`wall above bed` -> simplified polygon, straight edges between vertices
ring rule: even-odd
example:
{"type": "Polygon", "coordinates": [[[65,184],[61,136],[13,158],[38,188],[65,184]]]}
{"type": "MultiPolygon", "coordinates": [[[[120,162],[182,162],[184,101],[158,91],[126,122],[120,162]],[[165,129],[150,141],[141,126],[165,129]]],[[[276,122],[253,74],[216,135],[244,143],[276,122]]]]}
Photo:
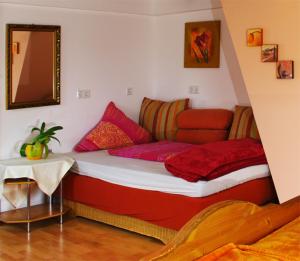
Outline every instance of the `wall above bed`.
{"type": "MultiPolygon", "coordinates": [[[[13,111],[5,111],[5,95],[2,95],[0,111],[0,159],[18,155],[15,146],[18,141],[23,141],[29,133],[30,129],[29,125],[37,125],[39,121],[51,122],[63,126],[64,130],[59,134],[59,138],[62,142],[62,146],[54,145],[54,151],[70,151],[83,135],[97,123],[109,101],[113,100],[127,115],[137,120],[141,103],[144,96],[169,100],[179,97],[191,97],[192,107],[217,107],[233,109],[235,104],[249,104],[246,93],[243,89],[243,82],[235,80],[234,75],[239,77],[238,67],[232,71],[230,64],[234,64],[226,55],[230,50],[231,43],[224,22],[222,28],[221,55],[221,67],[216,69],[183,69],[184,22],[218,19],[223,21],[222,12],[218,9],[214,11],[220,16],[216,17],[211,10],[205,10],[187,13],[157,16],[137,15],[47,7],[0,3],[0,23],[3,40],[5,35],[5,24],[9,23],[60,24],[62,30],[61,53],[61,105],[57,106],[24,109],[13,111]],[[76,99],[77,89],[91,89],[91,99],[76,99]],[[190,85],[199,85],[199,94],[191,95],[188,91],[190,85]],[[126,96],[126,88],[133,88],[133,95],[126,96]]],[[[5,94],[5,63],[0,63],[0,71],[1,93],[5,94]]],[[[5,54],[5,41],[0,41],[0,47],[1,53],[5,54]]],[[[15,3],[19,1],[10,1],[15,3]]]]}
{"type": "Polygon", "coordinates": [[[205,10],[194,12],[161,16],[156,18],[155,32],[155,46],[154,75],[155,82],[153,87],[156,97],[165,100],[173,98],[174,99],[186,97],[190,98],[192,107],[198,107],[222,108],[233,109],[235,104],[250,105],[249,101],[231,40],[224,18],[221,7],[211,10],[205,10]],[[186,22],[204,21],[221,20],[221,39],[220,62],[220,68],[184,68],[184,30],[186,22]],[[190,88],[194,86],[198,86],[198,93],[194,94],[190,94],[190,88]]]}

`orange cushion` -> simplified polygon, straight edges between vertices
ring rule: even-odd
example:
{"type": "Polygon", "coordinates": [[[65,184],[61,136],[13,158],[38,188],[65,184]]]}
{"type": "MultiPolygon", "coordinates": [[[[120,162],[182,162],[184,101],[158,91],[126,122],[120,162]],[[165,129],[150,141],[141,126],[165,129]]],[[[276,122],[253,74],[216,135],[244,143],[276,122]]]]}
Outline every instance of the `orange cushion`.
{"type": "Polygon", "coordinates": [[[223,130],[228,129],[232,122],[233,115],[232,111],[227,110],[223,109],[190,109],[184,111],[178,115],[177,124],[178,128],[183,129],[218,129],[223,130]]]}
{"type": "Polygon", "coordinates": [[[176,121],[177,115],[188,108],[189,99],[182,99],[170,102],[166,102],[158,100],[153,100],[145,97],[142,103],[140,112],[139,121],[140,125],[151,133],[154,139],[159,140],[174,140],[177,130],[176,121]]]}
{"type": "Polygon", "coordinates": [[[251,107],[245,106],[241,106],[237,105],[235,108],[234,117],[228,140],[229,139],[236,139],[249,138],[260,139],[259,133],[257,127],[254,117],[253,112],[251,107]]]}
{"type": "Polygon", "coordinates": [[[187,129],[179,129],[177,132],[176,137],[176,141],[196,144],[200,144],[225,140],[227,139],[228,135],[228,131],[224,130],[213,130],[201,129],[197,130],[187,129]]]}

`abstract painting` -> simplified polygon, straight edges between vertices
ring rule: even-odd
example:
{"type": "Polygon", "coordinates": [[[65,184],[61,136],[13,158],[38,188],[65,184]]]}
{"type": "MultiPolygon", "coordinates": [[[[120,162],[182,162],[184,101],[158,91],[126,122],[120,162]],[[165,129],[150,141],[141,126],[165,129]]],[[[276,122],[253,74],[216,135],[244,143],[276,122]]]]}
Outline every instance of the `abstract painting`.
{"type": "Polygon", "coordinates": [[[252,47],[258,46],[262,46],[263,44],[263,29],[261,28],[255,28],[251,29],[248,29],[247,32],[247,46],[252,47]]]}
{"type": "Polygon", "coordinates": [[[278,58],[278,45],[276,44],[264,44],[263,46],[262,44],[261,57],[261,61],[264,62],[277,62],[278,58]]]}
{"type": "Polygon", "coordinates": [[[185,41],[184,64],[184,68],[218,68],[220,61],[220,21],[206,21],[204,22],[193,22],[185,24],[185,41]]]}
{"type": "Polygon", "coordinates": [[[294,77],[294,62],[291,60],[285,60],[283,61],[278,61],[276,65],[276,71],[277,79],[293,79],[294,77]]]}

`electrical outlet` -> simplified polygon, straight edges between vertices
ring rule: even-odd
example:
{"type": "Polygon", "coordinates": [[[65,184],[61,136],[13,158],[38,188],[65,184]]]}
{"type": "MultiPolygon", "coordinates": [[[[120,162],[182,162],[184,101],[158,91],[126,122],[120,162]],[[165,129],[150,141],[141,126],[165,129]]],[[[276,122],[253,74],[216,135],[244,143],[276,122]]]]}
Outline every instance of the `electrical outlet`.
{"type": "Polygon", "coordinates": [[[84,98],[90,98],[91,97],[91,93],[90,89],[86,89],[85,91],[84,89],[84,98]]]}
{"type": "Polygon", "coordinates": [[[126,95],[128,96],[133,95],[133,88],[127,88],[126,91],[126,95]]]}
{"type": "Polygon", "coordinates": [[[91,97],[91,93],[90,89],[78,89],[77,92],[77,98],[80,99],[84,99],[89,98],[91,97]]]}
{"type": "Polygon", "coordinates": [[[78,88],[77,93],[76,95],[78,99],[82,99],[83,97],[83,91],[79,89],[78,88]]]}
{"type": "Polygon", "coordinates": [[[189,93],[192,94],[199,94],[199,86],[197,85],[192,85],[190,86],[189,87],[189,93]]]}

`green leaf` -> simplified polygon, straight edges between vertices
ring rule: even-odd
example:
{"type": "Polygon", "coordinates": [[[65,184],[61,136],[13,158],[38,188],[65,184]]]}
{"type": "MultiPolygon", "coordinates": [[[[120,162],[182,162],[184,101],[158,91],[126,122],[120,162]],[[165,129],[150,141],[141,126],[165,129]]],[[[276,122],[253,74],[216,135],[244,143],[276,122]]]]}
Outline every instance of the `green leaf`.
{"type": "Polygon", "coordinates": [[[45,132],[44,133],[48,135],[56,134],[55,133],[55,131],[63,129],[64,128],[60,126],[57,126],[53,127],[49,129],[45,132]]]}
{"type": "Polygon", "coordinates": [[[32,129],[32,131],[36,130],[40,131],[40,133],[32,139],[32,144],[38,143],[42,144],[46,146],[50,141],[52,138],[60,143],[59,139],[58,139],[53,135],[55,135],[57,130],[60,130],[64,128],[61,126],[55,126],[45,131],[45,127],[46,125],[44,121],[41,126],[41,129],[35,128],[32,129]]]}
{"type": "Polygon", "coordinates": [[[30,144],[28,143],[24,143],[21,147],[20,149],[20,153],[21,157],[26,157],[26,152],[25,152],[26,150],[26,146],[30,144]]]}
{"type": "Polygon", "coordinates": [[[40,134],[33,138],[32,143],[40,142],[41,141],[45,139],[43,138],[50,136],[45,133],[41,133],[43,134],[40,134]]]}
{"type": "Polygon", "coordinates": [[[60,145],[60,143],[59,139],[53,136],[50,136],[50,138],[56,140],[60,145]]]}
{"type": "Polygon", "coordinates": [[[37,131],[41,132],[41,130],[39,128],[35,127],[33,128],[32,128],[31,132],[37,131]]]}
{"type": "Polygon", "coordinates": [[[46,124],[45,123],[44,121],[41,126],[41,130],[40,130],[42,134],[44,132],[46,124]]]}
{"type": "Polygon", "coordinates": [[[39,142],[40,142],[40,143],[45,145],[46,144],[50,141],[50,138],[46,136],[46,137],[41,138],[36,141],[39,142]]]}

